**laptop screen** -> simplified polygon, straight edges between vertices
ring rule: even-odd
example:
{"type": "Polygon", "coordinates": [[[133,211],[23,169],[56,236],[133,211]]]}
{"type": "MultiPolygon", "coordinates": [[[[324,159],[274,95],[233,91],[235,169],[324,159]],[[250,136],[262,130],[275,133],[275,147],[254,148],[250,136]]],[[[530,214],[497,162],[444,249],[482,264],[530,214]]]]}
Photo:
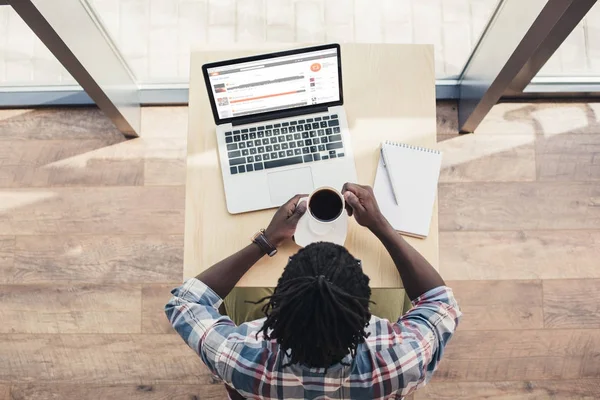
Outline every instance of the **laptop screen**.
{"type": "Polygon", "coordinates": [[[253,61],[227,64],[206,69],[217,115],[220,120],[242,117],[288,109],[341,101],[340,90],[339,61],[338,48],[328,48],[253,61]]]}

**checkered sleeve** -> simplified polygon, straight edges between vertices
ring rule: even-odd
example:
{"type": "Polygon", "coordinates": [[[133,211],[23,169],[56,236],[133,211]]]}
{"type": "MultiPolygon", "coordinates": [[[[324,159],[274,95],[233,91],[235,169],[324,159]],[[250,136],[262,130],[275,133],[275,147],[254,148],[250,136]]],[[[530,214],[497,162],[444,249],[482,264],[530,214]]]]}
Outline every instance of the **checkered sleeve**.
{"type": "Polygon", "coordinates": [[[174,328],[188,345],[197,353],[215,376],[222,378],[218,370],[217,363],[221,346],[225,343],[228,335],[235,330],[236,326],[231,319],[220,314],[218,309],[223,300],[203,282],[193,278],[188,280],[181,286],[171,292],[173,296],[164,308],[167,317],[174,328]]]}
{"type": "Polygon", "coordinates": [[[413,301],[414,307],[397,321],[394,328],[402,344],[402,350],[404,354],[397,354],[406,361],[406,367],[403,372],[403,379],[401,395],[406,396],[425,384],[430,380],[442,357],[444,349],[457,327],[461,314],[451,288],[445,287],[438,287],[428,291],[413,301]],[[412,349],[407,355],[406,349],[412,349]]]}

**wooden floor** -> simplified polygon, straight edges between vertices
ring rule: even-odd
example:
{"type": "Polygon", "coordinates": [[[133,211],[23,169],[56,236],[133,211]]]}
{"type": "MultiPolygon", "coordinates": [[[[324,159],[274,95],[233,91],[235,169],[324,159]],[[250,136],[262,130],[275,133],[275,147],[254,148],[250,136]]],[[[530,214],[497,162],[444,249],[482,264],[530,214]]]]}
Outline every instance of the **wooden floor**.
{"type": "MultiPolygon", "coordinates": [[[[224,399],[222,386],[214,383],[198,358],[169,327],[161,309],[182,275],[186,128],[187,108],[147,108],[143,110],[143,138],[125,142],[109,121],[94,109],[0,111],[0,399],[224,399]]],[[[465,316],[432,383],[416,394],[415,399],[600,399],[600,104],[506,104],[497,105],[474,135],[456,136],[456,108],[451,104],[438,104],[438,145],[445,153],[440,187],[441,272],[458,297],[465,316]]]]}

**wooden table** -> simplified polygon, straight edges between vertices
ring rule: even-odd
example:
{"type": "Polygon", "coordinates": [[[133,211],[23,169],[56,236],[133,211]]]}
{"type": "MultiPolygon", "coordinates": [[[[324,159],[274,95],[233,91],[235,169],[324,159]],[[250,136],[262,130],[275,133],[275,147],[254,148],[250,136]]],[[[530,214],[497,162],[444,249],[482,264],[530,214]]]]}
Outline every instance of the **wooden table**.
{"type": "MultiPolygon", "coordinates": [[[[341,48],[345,107],[351,132],[359,183],[373,185],[378,158],[381,141],[391,140],[434,148],[436,141],[436,120],[433,47],[428,45],[345,44],[341,48]]],[[[215,135],[215,126],[200,67],[207,62],[275,51],[279,48],[259,49],[236,49],[194,51],[191,57],[191,80],[190,85],[186,201],[184,273],[185,278],[191,277],[247,245],[251,236],[259,229],[267,226],[275,209],[235,215],[227,213],[215,135]]],[[[351,218],[346,246],[353,255],[362,260],[364,270],[371,279],[371,287],[402,287],[402,283],[390,257],[378,240],[366,229],[361,227],[351,218]]],[[[248,287],[275,287],[289,256],[299,249],[294,243],[287,243],[274,258],[265,257],[244,276],[238,285],[248,287]]],[[[429,236],[425,239],[406,238],[415,247],[437,268],[439,259],[437,202],[436,202],[429,236]]]]}

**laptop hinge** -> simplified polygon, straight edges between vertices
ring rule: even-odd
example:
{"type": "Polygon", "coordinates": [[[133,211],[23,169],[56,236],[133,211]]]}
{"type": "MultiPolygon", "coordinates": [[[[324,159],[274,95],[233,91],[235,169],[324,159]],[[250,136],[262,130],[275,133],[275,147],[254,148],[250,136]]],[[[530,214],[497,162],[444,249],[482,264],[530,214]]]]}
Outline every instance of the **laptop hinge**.
{"type": "Polygon", "coordinates": [[[319,113],[328,111],[328,107],[316,107],[309,110],[305,109],[301,110],[296,110],[290,109],[267,116],[252,116],[248,117],[238,120],[232,122],[232,126],[244,125],[252,123],[261,122],[269,120],[279,119],[308,114],[319,113]]]}

